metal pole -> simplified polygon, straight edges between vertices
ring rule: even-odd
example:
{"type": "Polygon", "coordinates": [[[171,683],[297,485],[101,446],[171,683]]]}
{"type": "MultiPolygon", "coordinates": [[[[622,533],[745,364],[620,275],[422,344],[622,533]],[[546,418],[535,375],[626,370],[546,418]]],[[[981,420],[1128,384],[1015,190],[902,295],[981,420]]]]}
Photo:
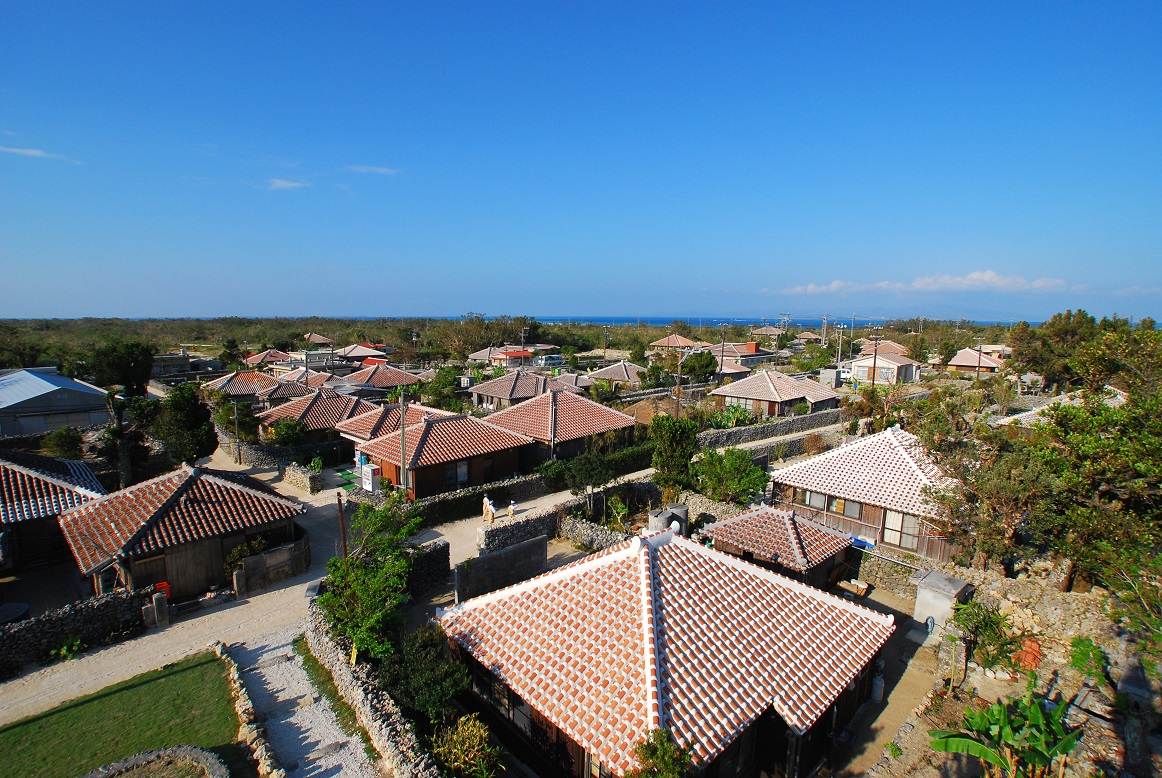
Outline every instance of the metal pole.
{"type": "MultiPolygon", "coordinates": [[[[875,386],[878,354],[878,347],[879,335],[873,333],[871,336],[874,348],[873,355],[872,378],[871,387],[874,391],[875,386]]],[[[873,331],[877,329],[882,329],[882,327],[874,327],[870,327],[873,331]]]]}
{"type": "Polygon", "coordinates": [[[979,381],[981,366],[981,341],[984,339],[980,337],[976,337],[977,345],[978,360],[976,368],[975,376],[975,380],[979,381]]]}
{"type": "Polygon", "coordinates": [[[348,545],[345,522],[342,495],[342,491],[337,491],[337,506],[339,526],[343,558],[348,557],[348,545]]]}
{"type": "Polygon", "coordinates": [[[241,465],[241,453],[240,446],[241,444],[239,428],[238,403],[234,401],[234,417],[236,430],[235,447],[235,454],[236,464],[241,465]]]}

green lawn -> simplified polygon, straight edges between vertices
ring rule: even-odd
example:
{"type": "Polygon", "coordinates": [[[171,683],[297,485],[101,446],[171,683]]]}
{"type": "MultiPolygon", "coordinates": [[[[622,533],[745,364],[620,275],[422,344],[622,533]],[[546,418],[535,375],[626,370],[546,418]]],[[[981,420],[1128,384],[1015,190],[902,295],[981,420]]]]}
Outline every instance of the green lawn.
{"type": "Polygon", "coordinates": [[[244,747],[236,742],[239,722],[234,709],[224,664],[208,651],[155,671],[149,672],[0,729],[0,771],[6,776],[25,776],[73,778],[100,766],[143,751],[179,745],[198,746],[217,753],[226,762],[234,775],[256,775],[253,766],[247,761],[244,747]]]}

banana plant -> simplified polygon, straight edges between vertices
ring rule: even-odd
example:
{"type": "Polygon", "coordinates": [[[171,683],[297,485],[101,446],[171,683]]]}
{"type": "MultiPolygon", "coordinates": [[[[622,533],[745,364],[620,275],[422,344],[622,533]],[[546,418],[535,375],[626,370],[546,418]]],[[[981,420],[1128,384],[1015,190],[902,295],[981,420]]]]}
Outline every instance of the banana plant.
{"type": "Polygon", "coordinates": [[[966,754],[979,759],[987,778],[1047,778],[1055,772],[1063,776],[1069,753],[1074,750],[1082,736],[1081,729],[1067,730],[1065,720],[1068,703],[1063,700],[1052,706],[1046,698],[1035,694],[1036,675],[1032,673],[1024,695],[999,701],[979,711],[967,710],[962,721],[962,730],[929,730],[931,746],[935,751],[966,754]]]}

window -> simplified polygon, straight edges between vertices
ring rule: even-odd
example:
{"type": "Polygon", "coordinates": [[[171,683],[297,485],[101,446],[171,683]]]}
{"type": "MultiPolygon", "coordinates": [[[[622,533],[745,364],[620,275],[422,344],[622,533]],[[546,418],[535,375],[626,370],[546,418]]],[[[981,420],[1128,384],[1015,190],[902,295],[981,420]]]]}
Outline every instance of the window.
{"type": "Polygon", "coordinates": [[[809,492],[808,495],[808,506],[815,509],[824,510],[826,503],[826,495],[821,493],[809,492]]]}
{"type": "Polygon", "coordinates": [[[903,548],[915,550],[918,546],[919,520],[916,516],[905,514],[896,511],[886,510],[885,515],[883,542],[903,548]]]}
{"type": "Polygon", "coordinates": [[[843,514],[845,511],[846,502],[843,498],[831,497],[828,500],[827,510],[834,513],[843,514]]]}
{"type": "Polygon", "coordinates": [[[807,498],[808,492],[804,489],[795,487],[793,491],[793,497],[792,499],[793,503],[801,505],[807,505],[807,498]]]}
{"type": "Polygon", "coordinates": [[[858,520],[860,517],[861,504],[847,499],[844,506],[843,515],[847,517],[858,520]]]}
{"type": "Polygon", "coordinates": [[[445,485],[447,489],[454,489],[461,488],[467,484],[468,480],[468,460],[461,460],[461,461],[445,463],[445,485]]]}

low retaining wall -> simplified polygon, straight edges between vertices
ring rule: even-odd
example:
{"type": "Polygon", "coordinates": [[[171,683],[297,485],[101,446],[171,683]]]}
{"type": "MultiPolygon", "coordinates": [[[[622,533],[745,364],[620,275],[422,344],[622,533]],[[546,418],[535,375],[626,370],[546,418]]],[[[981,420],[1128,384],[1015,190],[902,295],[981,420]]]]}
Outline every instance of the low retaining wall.
{"type": "Polygon", "coordinates": [[[312,494],[320,492],[323,488],[323,479],[322,474],[292,462],[285,465],[282,469],[282,481],[294,487],[312,494]]]}
{"type": "Polygon", "coordinates": [[[310,539],[306,531],[296,525],[297,534],[301,533],[301,538],[295,541],[246,558],[242,560],[241,578],[236,574],[234,579],[236,594],[240,598],[307,571],[311,563],[311,552],[310,539]]]}
{"type": "Polygon", "coordinates": [[[412,554],[408,583],[408,588],[413,597],[417,597],[431,590],[445,585],[451,573],[450,556],[450,545],[445,539],[437,539],[418,546],[412,554]]]}
{"type": "Polygon", "coordinates": [[[254,706],[242,680],[240,668],[229,653],[227,647],[218,640],[209,647],[219,659],[225,664],[235,709],[240,722],[238,740],[246,744],[252,758],[257,764],[258,774],[264,778],[286,778],[286,773],[280,766],[274,751],[266,738],[265,730],[258,722],[254,706]]]}
{"type": "MultiPolygon", "coordinates": [[[[651,397],[673,394],[674,387],[670,386],[625,393],[621,394],[616,398],[618,402],[631,403],[651,397]]],[[[683,384],[682,388],[683,396],[688,397],[691,392],[699,392],[713,387],[714,383],[701,383],[699,384],[683,384]]]]}
{"type": "Polygon", "coordinates": [[[44,662],[50,660],[50,652],[75,637],[90,646],[111,644],[137,634],[144,630],[143,608],[151,603],[154,590],[153,586],[130,592],[120,590],[67,605],[34,618],[0,627],[0,672],[13,672],[23,665],[34,662],[44,662]]]}
{"type": "Polygon", "coordinates": [[[235,455],[240,451],[242,464],[267,469],[277,469],[290,462],[294,462],[303,457],[321,456],[325,460],[330,459],[336,462],[353,457],[353,444],[345,439],[327,441],[319,443],[309,443],[294,447],[237,442],[233,434],[222,426],[214,425],[222,451],[235,455]],[[343,453],[344,448],[351,452],[349,456],[343,453]]]}
{"type": "MultiPolygon", "coordinates": [[[[413,505],[420,510],[426,525],[432,525],[480,514],[483,498],[486,493],[499,508],[505,508],[510,500],[521,504],[553,492],[541,475],[532,474],[457,490],[415,501],[413,505]]],[[[357,486],[348,492],[348,500],[380,506],[385,500],[386,491],[375,495],[357,486]]]]}
{"type": "Polygon", "coordinates": [[[879,552],[873,552],[852,547],[847,553],[847,562],[852,569],[849,577],[864,581],[879,589],[885,590],[912,603],[916,602],[917,586],[907,580],[922,568],[932,568],[932,563],[911,555],[898,561],[894,560],[879,552]]]}
{"type": "MultiPolygon", "coordinates": [[[[742,427],[720,430],[713,429],[703,431],[697,435],[698,447],[702,449],[736,446],[765,439],[808,432],[840,423],[842,411],[838,408],[800,416],[781,418],[776,421],[764,422],[742,427]]],[[[796,455],[793,451],[787,455],[796,455]]]]}
{"type": "Polygon", "coordinates": [[[557,528],[557,536],[597,551],[603,550],[631,538],[631,534],[615,531],[589,521],[567,514],[559,518],[557,528]]]}
{"type": "Polygon", "coordinates": [[[547,566],[547,553],[548,535],[542,535],[487,555],[467,560],[455,566],[456,602],[485,594],[526,580],[544,572],[547,566]]]}
{"type": "Polygon", "coordinates": [[[316,601],[312,601],[309,606],[307,625],[305,633],[309,648],[315,657],[331,674],[338,691],[354,711],[358,722],[367,732],[372,743],[396,778],[441,778],[441,773],[434,759],[421,748],[410,723],[404,718],[395,702],[376,683],[374,673],[366,663],[360,663],[353,667],[348,662],[350,651],[337,644],[316,601]]]}
{"type": "Polygon", "coordinates": [[[177,746],[168,748],[141,753],[91,771],[80,778],[114,778],[140,769],[165,765],[184,766],[193,766],[201,769],[207,778],[230,778],[230,771],[224,762],[216,755],[200,748],[189,746],[177,746]]]}

